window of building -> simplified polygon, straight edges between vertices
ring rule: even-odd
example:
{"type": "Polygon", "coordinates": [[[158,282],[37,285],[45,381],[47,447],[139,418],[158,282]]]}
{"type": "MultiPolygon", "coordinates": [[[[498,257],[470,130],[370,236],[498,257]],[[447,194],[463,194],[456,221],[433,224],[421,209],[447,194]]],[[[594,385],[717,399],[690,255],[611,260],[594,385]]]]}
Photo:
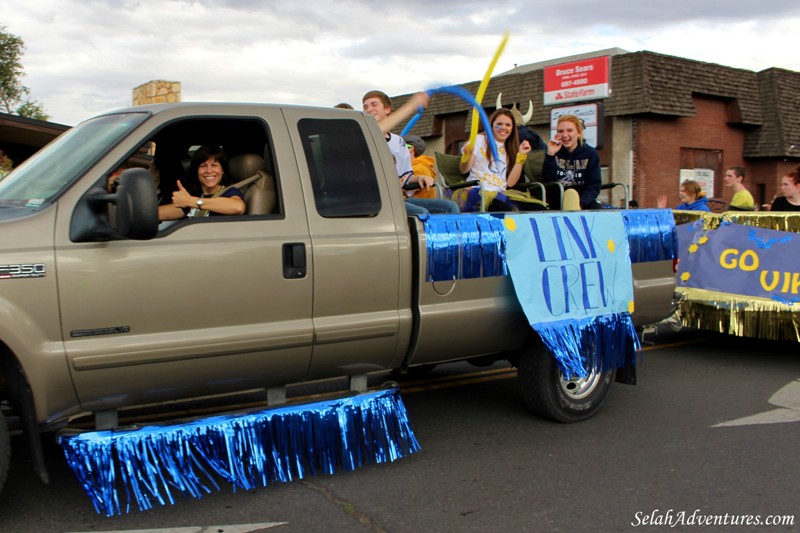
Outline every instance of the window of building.
{"type": "Polygon", "coordinates": [[[698,182],[703,190],[709,198],[721,195],[723,186],[722,181],[723,172],[722,167],[722,150],[716,149],[706,149],[680,148],[680,173],[676,188],[687,179],[692,179],[698,182]]]}

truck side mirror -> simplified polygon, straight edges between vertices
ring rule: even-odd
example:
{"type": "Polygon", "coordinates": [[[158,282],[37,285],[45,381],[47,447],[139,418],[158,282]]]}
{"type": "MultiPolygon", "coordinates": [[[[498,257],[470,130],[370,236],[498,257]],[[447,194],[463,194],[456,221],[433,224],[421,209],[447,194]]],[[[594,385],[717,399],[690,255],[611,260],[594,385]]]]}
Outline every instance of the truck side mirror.
{"type": "Polygon", "coordinates": [[[158,232],[158,203],[156,186],[150,171],[139,168],[133,168],[124,171],[121,175],[116,192],[110,194],[100,187],[90,190],[77,205],[71,221],[70,238],[73,242],[90,242],[107,240],[115,236],[139,240],[152,239],[158,232]],[[113,226],[110,217],[114,220],[113,226]]]}
{"type": "Polygon", "coordinates": [[[116,216],[116,226],[118,235],[132,239],[141,240],[151,239],[157,234],[159,222],[158,217],[158,205],[156,186],[151,173],[147,170],[139,168],[127,169],[121,174],[119,185],[115,194],[116,216]]]}

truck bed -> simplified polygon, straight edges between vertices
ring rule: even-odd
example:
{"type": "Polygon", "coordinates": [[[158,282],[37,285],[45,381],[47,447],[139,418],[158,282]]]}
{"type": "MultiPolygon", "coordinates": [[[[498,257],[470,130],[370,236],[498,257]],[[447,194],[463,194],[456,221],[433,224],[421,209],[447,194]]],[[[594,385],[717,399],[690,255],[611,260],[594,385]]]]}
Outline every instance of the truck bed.
{"type": "MultiPolygon", "coordinates": [[[[414,296],[415,334],[406,364],[411,365],[440,362],[513,350],[520,346],[531,328],[517,299],[512,280],[504,269],[502,254],[496,242],[502,239],[502,226],[487,221],[501,221],[503,214],[462,214],[454,216],[460,226],[449,226],[450,234],[459,236],[452,243],[431,243],[431,221],[440,221],[449,215],[433,215],[426,221],[409,216],[409,224],[414,250],[414,296]],[[475,256],[478,249],[482,249],[484,265],[477,265],[475,256]],[[487,253],[498,255],[494,262],[487,260],[487,253]],[[475,226],[484,230],[481,237],[473,230],[475,226]],[[461,257],[461,269],[451,266],[461,257]],[[464,257],[472,253],[474,260],[464,257]],[[438,260],[431,254],[439,254],[438,260]]],[[[653,245],[655,234],[671,233],[668,222],[658,210],[642,211],[627,214],[629,226],[638,225],[628,235],[634,286],[635,311],[631,314],[637,328],[657,322],[672,314],[675,279],[672,256],[674,249],[670,238],[664,240],[662,245],[653,245]],[[666,228],[657,224],[663,217],[666,228]]]]}

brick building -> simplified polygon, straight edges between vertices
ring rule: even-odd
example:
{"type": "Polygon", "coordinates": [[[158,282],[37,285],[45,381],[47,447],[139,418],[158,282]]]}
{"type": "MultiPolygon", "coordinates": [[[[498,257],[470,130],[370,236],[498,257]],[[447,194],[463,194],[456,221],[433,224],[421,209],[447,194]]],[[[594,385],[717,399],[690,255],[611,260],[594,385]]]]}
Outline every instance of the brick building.
{"type": "MultiPolygon", "coordinates": [[[[757,72],[644,51],[630,53],[616,48],[590,54],[519,67],[494,77],[489,84],[483,103],[488,112],[493,109],[498,95],[502,92],[502,105],[509,108],[515,103],[524,113],[532,100],[534,109],[530,123],[545,139],[549,138],[550,110],[555,106],[542,106],[544,66],[605,55],[611,56],[611,95],[604,100],[603,148],[599,151],[605,182],[623,182],[642,207],[655,207],[657,195],[668,194],[670,205],[677,205],[680,176],[698,170],[713,172],[713,196],[728,201],[733,193],[723,187],[722,179],[725,169],[731,166],[742,166],[747,170],[745,183],[758,204],[768,203],[779,190],[780,180],[784,173],[800,163],[800,72],[771,68],[757,72]]],[[[470,106],[461,99],[446,93],[433,96],[431,105],[411,131],[427,140],[432,151],[456,153],[469,134],[470,106]]],[[[476,94],[479,81],[462,84],[470,93],[476,94]]],[[[409,95],[392,98],[396,108],[401,105],[409,95]]]]}

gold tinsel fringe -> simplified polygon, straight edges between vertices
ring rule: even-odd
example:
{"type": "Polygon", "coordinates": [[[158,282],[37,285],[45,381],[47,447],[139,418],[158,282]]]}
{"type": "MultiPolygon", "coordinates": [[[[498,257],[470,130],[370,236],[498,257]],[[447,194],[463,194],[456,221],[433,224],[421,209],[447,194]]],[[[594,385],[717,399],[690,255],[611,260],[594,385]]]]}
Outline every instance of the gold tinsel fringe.
{"type": "Polygon", "coordinates": [[[674,211],[675,224],[679,225],[699,220],[703,221],[704,230],[716,229],[723,221],[727,221],[738,224],[752,226],[780,231],[800,232],[800,213],[786,212],[753,212],[729,211],[722,213],[713,213],[698,211],[674,211]]]}
{"type": "Polygon", "coordinates": [[[684,297],[680,303],[680,315],[684,326],[740,336],[777,340],[800,341],[800,306],[796,305],[791,306],[762,298],[746,297],[718,292],[692,288],[678,288],[684,297]]]}
{"type": "MultiPolygon", "coordinates": [[[[685,326],[734,335],[776,340],[800,341],[800,305],[791,306],[771,300],[692,288],[678,288],[685,295],[680,304],[681,321],[685,326]]],[[[782,212],[751,212],[729,211],[722,213],[713,213],[693,211],[673,211],[676,225],[703,220],[703,230],[712,230],[718,228],[723,221],[773,230],[800,233],[800,213],[782,212]]]]}

